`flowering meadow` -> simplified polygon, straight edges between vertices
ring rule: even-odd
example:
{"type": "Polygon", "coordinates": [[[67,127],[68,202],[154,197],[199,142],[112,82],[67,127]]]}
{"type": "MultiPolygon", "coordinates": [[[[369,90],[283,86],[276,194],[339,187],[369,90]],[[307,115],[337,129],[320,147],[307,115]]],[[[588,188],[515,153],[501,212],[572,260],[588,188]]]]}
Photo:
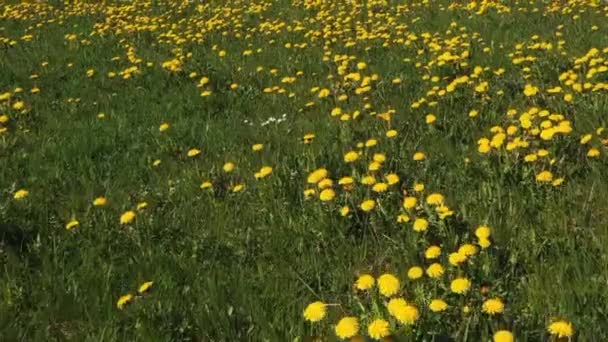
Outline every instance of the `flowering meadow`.
{"type": "Polygon", "coordinates": [[[590,0],[437,1],[345,0],[175,0],[83,1],[0,1],[0,341],[608,341],[608,3],[590,0]]]}

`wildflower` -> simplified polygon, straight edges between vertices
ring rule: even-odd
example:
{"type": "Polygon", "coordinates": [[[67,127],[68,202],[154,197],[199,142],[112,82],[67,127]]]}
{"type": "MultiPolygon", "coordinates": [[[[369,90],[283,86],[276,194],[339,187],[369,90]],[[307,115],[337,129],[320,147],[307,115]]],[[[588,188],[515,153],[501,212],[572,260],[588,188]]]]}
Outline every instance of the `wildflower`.
{"type": "Polygon", "coordinates": [[[396,174],[387,174],[385,177],[386,182],[390,185],[393,185],[399,182],[399,176],[396,174]]]}
{"type": "Polygon", "coordinates": [[[469,289],[471,284],[469,280],[466,278],[456,278],[451,282],[450,287],[451,291],[458,294],[462,294],[466,293],[469,289]]]}
{"type": "Polygon", "coordinates": [[[549,325],[547,329],[550,334],[558,337],[559,338],[568,337],[568,338],[572,336],[574,332],[573,324],[565,320],[558,320],[553,322],[549,325]]]}
{"type": "Polygon", "coordinates": [[[378,340],[382,339],[390,334],[390,328],[389,323],[385,320],[381,319],[377,319],[373,321],[368,325],[368,335],[372,338],[378,340]]]}
{"type": "Polygon", "coordinates": [[[429,277],[433,278],[437,278],[443,275],[444,271],[444,269],[442,265],[438,263],[433,263],[427,268],[426,272],[429,277]]]}
{"type": "Polygon", "coordinates": [[[169,129],[170,125],[167,123],[162,123],[159,127],[159,131],[162,132],[163,132],[169,129]]]}
{"type": "Polygon", "coordinates": [[[383,296],[389,297],[397,293],[400,287],[400,283],[399,279],[395,276],[386,272],[377,279],[379,291],[383,296]]]}
{"type": "Polygon", "coordinates": [[[409,269],[407,274],[409,278],[413,280],[418,279],[422,276],[424,272],[422,268],[417,266],[414,266],[409,269]]]}
{"type": "Polygon", "coordinates": [[[319,182],[328,176],[328,173],[326,169],[322,168],[320,168],[310,173],[307,179],[307,182],[311,184],[315,184],[319,182]]]}
{"type": "Polygon", "coordinates": [[[413,160],[416,161],[421,161],[425,159],[426,157],[426,155],[422,152],[416,152],[413,157],[413,160]]]}
{"type": "Polygon", "coordinates": [[[5,124],[9,121],[9,117],[6,115],[0,115],[0,124],[5,124]]]}
{"type": "Polygon", "coordinates": [[[357,318],[348,316],[343,318],[336,324],[335,328],[335,332],[338,337],[342,339],[345,339],[353,337],[359,332],[359,324],[357,318]]]}
{"type": "Polygon", "coordinates": [[[588,150],[587,155],[589,157],[598,157],[600,155],[600,151],[599,150],[595,148],[592,148],[588,150]]]}
{"type": "Polygon", "coordinates": [[[457,266],[462,263],[466,261],[467,259],[466,255],[459,253],[455,252],[457,253],[451,253],[449,256],[449,263],[454,266],[457,266]]]}
{"type": "Polygon", "coordinates": [[[117,308],[122,310],[125,306],[129,304],[133,299],[133,295],[131,294],[127,294],[120,297],[117,302],[117,308]]]}
{"type": "Polygon", "coordinates": [[[376,204],[375,200],[371,199],[368,199],[361,202],[360,207],[364,212],[368,212],[374,209],[376,204]]]}
{"type": "Polygon", "coordinates": [[[252,145],[252,150],[256,152],[259,151],[260,151],[265,147],[263,146],[265,145],[257,143],[259,144],[256,144],[252,145]]]}
{"type": "Polygon", "coordinates": [[[12,107],[13,109],[19,111],[25,108],[25,103],[22,101],[18,101],[14,103],[12,107]]]}
{"type": "Polygon", "coordinates": [[[78,226],[80,222],[75,219],[71,219],[66,225],[65,227],[67,230],[71,230],[78,226]]]}
{"type": "Polygon", "coordinates": [[[485,238],[480,238],[478,242],[479,246],[484,249],[489,247],[491,244],[490,240],[485,238]]]}
{"type": "Polygon", "coordinates": [[[187,156],[190,157],[194,157],[200,154],[202,152],[199,149],[193,148],[189,150],[188,149],[187,156]]]}
{"type": "Polygon", "coordinates": [[[306,144],[311,144],[315,137],[315,135],[311,133],[307,133],[309,134],[305,134],[303,138],[303,142],[306,144]]]}
{"type": "Polygon", "coordinates": [[[209,181],[205,181],[201,183],[200,188],[203,189],[208,189],[212,187],[212,183],[209,181]]]}
{"type": "Polygon", "coordinates": [[[350,151],[344,155],[344,161],[348,163],[356,161],[359,157],[359,153],[358,153],[354,151],[350,151]]]}
{"type": "Polygon", "coordinates": [[[542,171],[541,173],[537,174],[536,179],[537,182],[551,182],[553,178],[553,176],[551,172],[549,171],[542,171]]]}
{"type": "Polygon", "coordinates": [[[403,202],[403,208],[406,209],[410,209],[415,207],[417,203],[417,199],[414,197],[406,197],[403,202]]]}
{"type": "Polygon", "coordinates": [[[434,124],[436,120],[436,116],[432,114],[428,114],[427,116],[426,114],[425,120],[426,124],[430,124],[428,125],[434,124]]]}
{"type": "Polygon", "coordinates": [[[538,92],[539,91],[538,88],[529,84],[526,84],[524,88],[524,94],[529,97],[536,95],[538,92]]]}
{"type": "Polygon", "coordinates": [[[429,309],[434,312],[438,312],[445,311],[448,307],[448,305],[444,300],[440,299],[434,299],[430,302],[429,307],[429,309]]]}
{"type": "Polygon", "coordinates": [[[458,253],[463,255],[466,257],[471,256],[477,253],[477,249],[474,245],[470,244],[464,244],[458,248],[458,253]]]}
{"type": "Polygon", "coordinates": [[[407,303],[403,298],[393,298],[388,302],[387,307],[389,314],[398,319],[400,314],[408,304],[407,303]]]}
{"type": "Polygon", "coordinates": [[[358,277],[358,278],[355,283],[355,287],[360,290],[367,290],[373,287],[375,283],[375,278],[368,274],[363,274],[358,277]]]}
{"type": "Polygon", "coordinates": [[[384,192],[388,189],[388,185],[385,183],[376,183],[372,188],[373,191],[376,192],[384,192]]]}
{"type": "Polygon", "coordinates": [[[441,254],[441,248],[438,246],[431,246],[425,250],[425,258],[429,259],[433,259],[438,258],[441,254]]]}
{"type": "Polygon", "coordinates": [[[319,188],[320,189],[324,189],[329,188],[333,186],[333,180],[329,178],[326,178],[317,183],[317,185],[319,188]]]}
{"type": "Polygon", "coordinates": [[[320,200],[325,202],[333,200],[335,198],[335,194],[334,190],[330,189],[325,189],[320,193],[319,198],[320,200]]]}
{"type": "Polygon", "coordinates": [[[347,206],[343,206],[340,210],[340,215],[343,217],[347,216],[350,212],[350,208],[347,206]]]}
{"type": "Polygon", "coordinates": [[[501,313],[504,311],[504,305],[501,299],[499,298],[492,298],[494,299],[489,299],[484,302],[482,306],[482,310],[490,315],[493,315],[501,313]]]}
{"type": "Polygon", "coordinates": [[[312,322],[317,322],[321,320],[325,317],[326,313],[326,304],[320,301],[316,301],[308,305],[305,309],[303,313],[304,318],[309,321],[312,322]]]}
{"type": "Polygon", "coordinates": [[[153,281],[149,281],[144,283],[138,288],[138,293],[141,294],[142,294],[149,291],[152,287],[154,283],[153,281]]]}
{"type": "Polygon", "coordinates": [[[385,135],[386,135],[387,138],[393,138],[397,136],[398,134],[399,133],[395,130],[391,130],[387,131],[385,135]]]}
{"type": "Polygon", "coordinates": [[[233,193],[237,193],[242,191],[243,189],[244,191],[245,185],[243,184],[237,184],[233,186],[231,190],[233,193]]]}
{"type": "Polygon", "coordinates": [[[483,226],[479,226],[475,231],[475,234],[477,238],[482,239],[486,239],[490,237],[491,232],[490,228],[484,225],[481,225],[483,226]]]}
{"type": "Polygon", "coordinates": [[[29,191],[24,189],[17,190],[14,194],[13,198],[17,200],[23,199],[29,195],[29,191]]]}
{"type": "Polygon", "coordinates": [[[273,169],[272,167],[268,166],[263,166],[259,171],[255,173],[255,178],[257,179],[261,179],[266,177],[272,173],[273,169]]]}
{"type": "Polygon", "coordinates": [[[105,206],[107,203],[107,199],[105,197],[101,196],[96,198],[93,200],[93,205],[96,206],[105,206]]]}
{"type": "Polygon", "coordinates": [[[421,232],[427,230],[429,224],[427,220],[423,218],[417,218],[414,222],[413,227],[414,231],[419,232],[421,232]]]}
{"type": "Polygon", "coordinates": [[[438,193],[433,193],[429,195],[428,195],[426,199],[427,204],[432,205],[439,205],[443,204],[444,200],[444,196],[438,193]]]}
{"type": "Polygon", "coordinates": [[[120,223],[123,224],[128,224],[132,223],[136,216],[136,213],[133,211],[127,211],[123,213],[120,218],[120,223]]]}
{"type": "Polygon", "coordinates": [[[501,330],[496,332],[493,336],[493,342],[513,342],[514,338],[513,334],[509,331],[505,330],[501,330]]]}
{"type": "Polygon", "coordinates": [[[228,162],[223,165],[223,171],[227,173],[228,173],[232,172],[235,168],[235,164],[231,162],[228,162]]]}

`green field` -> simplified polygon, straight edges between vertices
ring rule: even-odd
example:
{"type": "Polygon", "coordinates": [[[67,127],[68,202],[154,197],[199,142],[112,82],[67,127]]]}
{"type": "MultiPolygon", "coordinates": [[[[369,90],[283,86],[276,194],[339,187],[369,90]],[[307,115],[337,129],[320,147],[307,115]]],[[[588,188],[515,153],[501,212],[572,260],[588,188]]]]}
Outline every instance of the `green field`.
{"type": "Polygon", "coordinates": [[[0,1],[0,341],[498,341],[607,341],[608,337],[608,132],[608,8],[602,1],[384,1],[378,0],[46,1],[26,2],[0,1]]]}

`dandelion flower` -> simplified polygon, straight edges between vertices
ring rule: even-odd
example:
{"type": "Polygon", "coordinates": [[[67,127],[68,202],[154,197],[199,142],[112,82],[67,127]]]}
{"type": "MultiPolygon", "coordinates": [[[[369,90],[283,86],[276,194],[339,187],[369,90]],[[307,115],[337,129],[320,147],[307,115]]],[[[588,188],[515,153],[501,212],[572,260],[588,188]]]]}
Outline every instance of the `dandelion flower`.
{"type": "Polygon", "coordinates": [[[123,224],[128,224],[132,223],[136,216],[136,213],[133,211],[127,211],[123,213],[120,218],[120,223],[123,224]]]}
{"type": "Polygon", "coordinates": [[[141,294],[142,294],[149,291],[152,287],[154,283],[153,281],[149,281],[144,283],[138,288],[138,293],[141,294]]]}
{"type": "Polygon", "coordinates": [[[475,234],[477,238],[482,239],[487,239],[489,238],[491,233],[491,229],[488,227],[484,225],[481,226],[480,226],[475,230],[475,234]]]}
{"type": "Polygon", "coordinates": [[[310,173],[307,179],[307,182],[311,184],[315,184],[319,182],[328,176],[328,173],[326,169],[322,168],[320,168],[310,173]]]}
{"type": "Polygon", "coordinates": [[[200,154],[202,152],[199,149],[193,148],[189,150],[188,149],[187,156],[190,157],[194,157],[200,154]]]}
{"type": "Polygon", "coordinates": [[[432,205],[439,205],[443,204],[444,200],[444,196],[438,193],[433,193],[429,195],[428,195],[426,199],[427,204],[432,205]]]}
{"type": "Polygon", "coordinates": [[[539,182],[550,182],[553,180],[553,176],[551,172],[549,171],[543,171],[536,176],[536,181],[539,182]]]}
{"type": "Polygon", "coordinates": [[[129,304],[133,299],[133,295],[131,294],[127,294],[122,296],[118,299],[116,306],[117,304],[117,308],[122,310],[125,306],[129,304]]]}
{"type": "Polygon", "coordinates": [[[93,200],[93,205],[96,206],[105,206],[107,203],[107,199],[105,197],[101,196],[96,198],[93,200]]]}
{"type": "Polygon", "coordinates": [[[514,338],[513,334],[509,331],[505,330],[501,330],[496,332],[493,336],[493,342],[513,342],[514,338]]]}
{"type": "Polygon", "coordinates": [[[317,322],[321,320],[325,317],[326,313],[326,304],[320,301],[316,301],[308,305],[305,309],[303,313],[304,318],[309,321],[312,322],[317,322]]]}
{"type": "Polygon", "coordinates": [[[451,282],[450,287],[451,291],[458,294],[462,294],[466,293],[469,289],[471,285],[470,281],[466,278],[456,278],[451,282]]]}
{"type": "Polygon", "coordinates": [[[395,276],[386,272],[385,274],[381,275],[377,280],[379,291],[383,296],[389,297],[397,293],[400,287],[400,283],[399,279],[395,276]]]}
{"type": "Polygon", "coordinates": [[[236,167],[234,163],[230,162],[228,162],[224,164],[222,168],[224,172],[228,173],[232,172],[235,168],[236,167]]]}
{"type": "Polygon", "coordinates": [[[409,269],[407,274],[408,278],[413,280],[421,278],[424,272],[422,268],[418,266],[414,266],[409,269]]]}
{"type": "Polygon", "coordinates": [[[360,205],[361,210],[365,211],[363,212],[368,212],[374,209],[376,202],[372,199],[366,199],[368,200],[364,200],[360,205]]]}
{"type": "Polygon", "coordinates": [[[355,283],[355,287],[360,290],[367,290],[373,287],[375,283],[375,281],[374,277],[368,274],[363,274],[358,277],[358,278],[355,283]]]}
{"type": "Polygon", "coordinates": [[[501,314],[504,310],[504,304],[500,298],[494,298],[486,300],[483,304],[482,307],[483,312],[484,312],[490,315],[501,314]]]}
{"type": "Polygon", "coordinates": [[[443,275],[444,271],[444,269],[442,265],[438,263],[433,263],[427,268],[426,272],[429,277],[433,278],[437,278],[443,275]]]}
{"type": "Polygon", "coordinates": [[[565,320],[558,320],[553,322],[549,325],[547,329],[550,334],[559,337],[557,338],[567,337],[571,337],[574,332],[573,324],[565,320]]]}
{"type": "Polygon", "coordinates": [[[72,219],[66,224],[65,228],[68,230],[71,230],[75,228],[79,225],[79,221],[75,220],[77,219],[72,219]]]}
{"type": "Polygon", "coordinates": [[[381,319],[377,319],[373,321],[368,325],[368,335],[372,338],[378,340],[382,339],[390,334],[390,328],[389,323],[385,320],[381,319]]]}
{"type": "Polygon", "coordinates": [[[359,332],[359,324],[357,318],[353,317],[344,317],[336,324],[335,328],[335,332],[338,337],[342,339],[345,339],[353,337],[359,332]]]}
{"type": "Polygon", "coordinates": [[[159,131],[162,132],[163,132],[169,129],[170,127],[171,126],[167,123],[162,123],[159,127],[159,131]]]}
{"type": "Polygon", "coordinates": [[[423,218],[417,218],[414,222],[413,227],[414,231],[419,232],[421,232],[427,230],[429,224],[427,220],[423,218]]]}
{"type": "Polygon", "coordinates": [[[325,202],[330,201],[334,199],[336,194],[335,194],[334,190],[330,189],[325,189],[319,194],[319,198],[320,200],[325,202]]]}
{"type": "Polygon", "coordinates": [[[430,303],[429,305],[429,309],[434,312],[440,312],[445,311],[448,307],[448,305],[444,300],[440,299],[433,299],[430,303]]]}
{"type": "Polygon", "coordinates": [[[20,189],[14,193],[14,199],[18,200],[23,199],[29,195],[29,191],[24,189],[20,189]]]}
{"type": "Polygon", "coordinates": [[[438,258],[441,254],[441,248],[438,246],[431,246],[427,248],[425,252],[425,258],[429,259],[433,259],[438,258]]]}
{"type": "Polygon", "coordinates": [[[426,155],[422,152],[416,152],[413,156],[413,160],[416,161],[421,161],[425,159],[426,157],[426,155]]]}

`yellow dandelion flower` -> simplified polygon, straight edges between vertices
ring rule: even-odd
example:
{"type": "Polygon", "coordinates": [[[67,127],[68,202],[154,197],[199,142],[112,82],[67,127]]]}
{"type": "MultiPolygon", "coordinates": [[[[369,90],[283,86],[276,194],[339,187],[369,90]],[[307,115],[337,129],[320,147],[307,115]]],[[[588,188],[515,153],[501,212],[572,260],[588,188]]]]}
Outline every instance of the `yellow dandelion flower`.
{"type": "Polygon", "coordinates": [[[364,212],[368,212],[374,209],[376,204],[375,200],[371,199],[368,199],[361,202],[360,207],[364,212]]]}
{"type": "Polygon", "coordinates": [[[330,201],[334,199],[336,195],[333,189],[325,189],[324,190],[323,189],[319,195],[319,198],[320,200],[325,202],[330,201]]]}
{"type": "Polygon", "coordinates": [[[323,319],[326,315],[326,304],[320,301],[316,301],[308,305],[303,312],[303,315],[305,319],[311,322],[317,322],[323,319]]]}
{"type": "Polygon", "coordinates": [[[514,337],[512,333],[510,331],[506,330],[500,330],[493,334],[493,342],[514,342],[514,337]]]}
{"type": "Polygon", "coordinates": [[[132,223],[136,216],[136,213],[133,211],[127,211],[123,213],[120,218],[120,223],[123,224],[128,224],[132,223]]]}
{"type": "Polygon", "coordinates": [[[451,291],[458,294],[462,294],[466,293],[469,289],[471,285],[470,281],[466,278],[456,278],[451,282],[450,287],[451,291]]]}
{"type": "Polygon", "coordinates": [[[358,277],[358,278],[355,283],[355,287],[360,290],[366,290],[370,289],[374,286],[375,282],[375,281],[374,277],[368,274],[363,274],[358,277]]]}
{"type": "Polygon", "coordinates": [[[413,226],[414,231],[419,232],[421,232],[427,230],[429,224],[427,220],[423,218],[419,218],[415,219],[413,226]]]}
{"type": "Polygon", "coordinates": [[[122,310],[125,306],[129,304],[133,299],[133,295],[131,294],[127,294],[122,296],[118,299],[116,306],[117,304],[117,308],[122,310]]]}
{"type": "Polygon", "coordinates": [[[359,324],[357,318],[353,317],[344,317],[336,324],[335,328],[335,332],[338,337],[342,339],[345,339],[353,337],[358,334],[359,330],[359,324]]]}
{"type": "Polygon", "coordinates": [[[188,149],[187,156],[190,157],[194,157],[200,154],[202,152],[199,149],[193,148],[189,150],[188,149]]]}
{"type": "Polygon", "coordinates": [[[448,307],[448,305],[444,300],[440,299],[433,299],[430,303],[429,305],[429,309],[434,312],[440,312],[445,311],[448,307]]]}
{"type": "Polygon", "coordinates": [[[409,269],[407,274],[408,278],[413,280],[421,278],[424,273],[423,269],[422,268],[418,266],[414,266],[409,269]]]}
{"type": "Polygon", "coordinates": [[[373,321],[368,325],[368,335],[372,338],[378,340],[382,339],[390,334],[390,327],[389,323],[385,320],[381,319],[377,319],[373,321]]]}
{"type": "Polygon", "coordinates": [[[80,223],[76,219],[72,219],[66,224],[65,228],[68,230],[71,230],[77,227],[80,223]]]}
{"type": "Polygon", "coordinates": [[[328,172],[325,168],[321,168],[312,172],[308,175],[307,182],[311,184],[315,184],[326,178],[328,176],[328,172]]]}
{"type": "Polygon", "coordinates": [[[400,283],[399,279],[395,276],[386,272],[385,274],[381,275],[377,280],[379,291],[383,296],[389,297],[397,293],[400,287],[400,283]]]}
{"type": "Polygon", "coordinates": [[[149,282],[144,282],[138,289],[138,293],[141,294],[148,292],[152,287],[154,283],[153,281],[147,281],[149,282]]]}
{"type": "Polygon", "coordinates": [[[438,246],[431,246],[427,248],[425,252],[425,258],[428,259],[434,259],[438,258],[441,254],[441,248],[438,246]]]}
{"type": "Polygon", "coordinates": [[[500,298],[494,298],[484,301],[484,302],[482,306],[482,311],[490,315],[501,314],[504,310],[504,304],[500,298]]]}
{"type": "Polygon", "coordinates": [[[236,167],[234,163],[230,162],[228,162],[224,164],[222,168],[224,172],[228,173],[232,172],[235,168],[236,167]]]}
{"type": "Polygon", "coordinates": [[[557,338],[571,337],[574,333],[574,329],[573,324],[565,320],[558,320],[553,322],[549,325],[547,329],[550,334],[559,337],[557,338]]]}
{"type": "Polygon", "coordinates": [[[444,269],[442,265],[438,263],[434,263],[430,265],[426,270],[427,275],[432,278],[437,278],[443,275],[444,273],[444,269]]]}
{"type": "Polygon", "coordinates": [[[162,132],[163,132],[169,129],[170,127],[171,126],[167,123],[162,123],[159,127],[159,131],[162,132]]]}
{"type": "Polygon", "coordinates": [[[93,205],[96,206],[105,206],[107,203],[107,199],[105,197],[101,196],[96,198],[93,200],[93,205]]]}
{"type": "Polygon", "coordinates": [[[29,191],[24,189],[19,189],[21,190],[16,191],[13,196],[14,199],[18,200],[26,198],[29,194],[29,191]]]}

